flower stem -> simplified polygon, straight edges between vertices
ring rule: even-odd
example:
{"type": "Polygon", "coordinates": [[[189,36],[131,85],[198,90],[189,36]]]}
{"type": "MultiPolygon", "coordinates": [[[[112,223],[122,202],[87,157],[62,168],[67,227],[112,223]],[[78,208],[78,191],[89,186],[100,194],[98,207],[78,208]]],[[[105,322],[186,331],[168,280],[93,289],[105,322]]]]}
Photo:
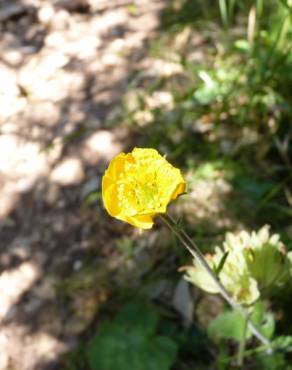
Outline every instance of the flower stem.
{"type": "Polygon", "coordinates": [[[161,214],[160,217],[163,221],[168,227],[177,237],[182,243],[190,253],[205,269],[213,280],[217,286],[222,296],[229,304],[233,308],[240,312],[247,322],[247,326],[251,331],[258,339],[261,342],[266,346],[270,347],[270,343],[268,339],[264,336],[261,333],[250,319],[247,311],[240,304],[235,301],[218,278],[212,269],[206,261],[204,256],[200,250],[190,237],[185,233],[185,231],[178,227],[176,223],[169,215],[165,214],[161,214]]]}
{"type": "Polygon", "coordinates": [[[248,324],[249,316],[245,316],[247,317],[244,317],[244,326],[242,336],[239,343],[238,353],[237,360],[238,366],[240,366],[240,368],[243,364],[244,356],[245,352],[246,338],[248,324]]]}

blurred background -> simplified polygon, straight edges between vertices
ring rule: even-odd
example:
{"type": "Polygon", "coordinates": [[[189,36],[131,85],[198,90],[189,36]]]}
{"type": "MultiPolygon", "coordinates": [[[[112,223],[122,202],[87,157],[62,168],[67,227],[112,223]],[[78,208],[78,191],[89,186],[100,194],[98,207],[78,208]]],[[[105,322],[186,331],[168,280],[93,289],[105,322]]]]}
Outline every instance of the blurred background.
{"type": "MultiPolygon", "coordinates": [[[[177,240],[158,221],[152,230],[141,233],[131,226],[110,218],[103,208],[101,198],[101,178],[110,159],[122,150],[127,151],[136,146],[156,148],[184,172],[189,192],[170,207],[170,211],[182,224],[204,252],[209,251],[222,242],[226,231],[253,230],[269,223],[273,232],[278,232],[288,249],[292,249],[292,128],[292,31],[291,0],[55,0],[0,0],[0,325],[0,370],[38,370],[53,369],[76,370],[160,370],[231,369],[232,365],[219,360],[234,352],[234,343],[218,342],[206,334],[208,325],[225,307],[220,297],[205,294],[184,281],[178,267],[192,261],[177,240]],[[120,330],[121,326],[129,328],[127,336],[120,330]]],[[[285,293],[277,294],[268,304],[275,317],[278,333],[291,333],[291,287],[286,287],[285,293]]],[[[276,355],[267,362],[262,355],[248,361],[246,369],[289,369],[291,361],[286,355],[276,355]]]]}

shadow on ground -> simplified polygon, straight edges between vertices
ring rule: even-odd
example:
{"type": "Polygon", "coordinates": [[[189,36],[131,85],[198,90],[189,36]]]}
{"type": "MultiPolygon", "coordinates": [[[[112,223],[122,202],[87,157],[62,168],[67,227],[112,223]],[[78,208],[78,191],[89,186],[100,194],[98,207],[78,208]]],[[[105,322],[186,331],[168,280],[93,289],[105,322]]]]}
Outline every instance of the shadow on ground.
{"type": "Polygon", "coordinates": [[[133,3],[122,1],[104,2],[70,1],[44,2],[40,1],[4,2],[0,9],[1,47],[0,73],[2,82],[0,90],[1,113],[0,152],[0,218],[1,245],[0,268],[1,305],[0,312],[0,339],[1,345],[0,368],[37,369],[54,368],[59,355],[76,345],[77,338],[91,323],[99,307],[108,297],[107,278],[111,268],[107,256],[114,255],[113,242],[128,228],[118,223],[108,222],[100,206],[100,181],[108,160],[123,149],[133,145],[132,134],[126,127],[111,128],[110,123],[118,113],[121,99],[131,76],[146,55],[147,44],[154,35],[163,1],[133,3]],[[75,274],[79,277],[75,280],[68,278],[75,274]],[[78,298],[71,295],[77,291],[78,298]],[[92,272],[87,276],[87,268],[92,272]]]}

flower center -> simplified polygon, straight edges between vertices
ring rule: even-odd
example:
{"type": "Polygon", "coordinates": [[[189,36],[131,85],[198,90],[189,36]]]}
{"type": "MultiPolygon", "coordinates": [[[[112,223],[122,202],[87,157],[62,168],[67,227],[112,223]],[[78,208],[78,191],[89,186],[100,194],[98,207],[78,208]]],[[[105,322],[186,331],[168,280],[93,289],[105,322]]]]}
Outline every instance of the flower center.
{"type": "Polygon", "coordinates": [[[121,174],[117,183],[118,187],[118,196],[119,206],[128,216],[132,216],[138,214],[148,213],[160,207],[159,188],[155,172],[150,172],[140,168],[136,170],[131,168],[132,164],[126,168],[127,174],[123,173],[121,174]]]}

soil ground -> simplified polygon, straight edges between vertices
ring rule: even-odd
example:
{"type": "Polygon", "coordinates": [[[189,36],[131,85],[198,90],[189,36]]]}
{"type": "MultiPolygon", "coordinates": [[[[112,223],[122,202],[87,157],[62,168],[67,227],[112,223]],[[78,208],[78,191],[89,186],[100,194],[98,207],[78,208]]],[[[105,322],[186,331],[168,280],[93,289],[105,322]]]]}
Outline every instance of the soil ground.
{"type": "Polygon", "coordinates": [[[0,370],[13,369],[24,370],[58,368],[58,357],[76,344],[78,335],[84,331],[93,319],[99,303],[105,300],[108,293],[101,283],[106,257],[113,252],[112,237],[121,233],[123,225],[113,222],[108,223],[99,201],[92,207],[83,207],[89,194],[100,191],[100,180],[108,160],[131,143],[131,135],[126,128],[109,129],[107,122],[115,116],[131,75],[145,60],[148,43],[155,34],[163,2],[158,0],[136,1],[63,0],[57,1],[25,0],[20,1],[1,1],[0,8],[1,49],[0,64],[1,85],[0,90],[0,252],[0,370]],[[70,281],[73,291],[80,285],[82,290],[72,300],[68,291],[68,277],[82,270],[85,261],[94,261],[97,281],[84,290],[80,280],[87,282],[87,276],[70,281]]]}

